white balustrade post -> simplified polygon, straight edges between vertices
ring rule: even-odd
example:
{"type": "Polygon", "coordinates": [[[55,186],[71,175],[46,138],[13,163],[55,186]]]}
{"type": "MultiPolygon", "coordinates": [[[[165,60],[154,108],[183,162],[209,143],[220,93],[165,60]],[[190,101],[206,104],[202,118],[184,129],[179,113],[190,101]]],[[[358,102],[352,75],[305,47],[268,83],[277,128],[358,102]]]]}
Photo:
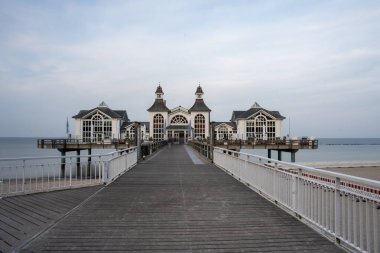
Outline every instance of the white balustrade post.
{"type": "Polygon", "coordinates": [[[70,167],[69,176],[70,174],[69,182],[70,188],[72,185],[72,159],[70,156],[70,167]]]}
{"type": "Polygon", "coordinates": [[[379,239],[378,228],[379,230],[378,223],[378,213],[380,209],[380,204],[373,202],[373,229],[374,247],[374,251],[375,253],[379,253],[379,239]]]}
{"type": "Polygon", "coordinates": [[[296,202],[296,210],[297,214],[300,214],[301,210],[301,203],[303,200],[301,191],[302,177],[302,169],[300,168],[298,168],[298,171],[296,179],[297,183],[296,187],[297,187],[296,193],[297,191],[296,202]]]}
{"type": "Polygon", "coordinates": [[[128,157],[129,153],[125,152],[124,156],[125,154],[125,167],[127,171],[128,169],[128,157]]]}
{"type": "Polygon", "coordinates": [[[335,179],[335,233],[336,239],[340,236],[341,232],[340,232],[341,214],[341,208],[340,191],[340,187],[341,179],[337,177],[335,179]]]}
{"type": "Polygon", "coordinates": [[[23,160],[23,171],[22,186],[22,191],[24,194],[25,190],[25,181],[26,167],[26,162],[24,158],[23,160]]]}
{"type": "Polygon", "coordinates": [[[278,164],[276,161],[274,164],[275,169],[273,175],[273,197],[277,202],[278,198],[278,193],[277,195],[278,189],[278,182],[277,178],[278,168],[278,164]]]}
{"type": "Polygon", "coordinates": [[[291,176],[292,184],[292,205],[293,211],[294,209],[297,213],[297,198],[298,194],[297,183],[297,177],[294,175],[291,176]]]}

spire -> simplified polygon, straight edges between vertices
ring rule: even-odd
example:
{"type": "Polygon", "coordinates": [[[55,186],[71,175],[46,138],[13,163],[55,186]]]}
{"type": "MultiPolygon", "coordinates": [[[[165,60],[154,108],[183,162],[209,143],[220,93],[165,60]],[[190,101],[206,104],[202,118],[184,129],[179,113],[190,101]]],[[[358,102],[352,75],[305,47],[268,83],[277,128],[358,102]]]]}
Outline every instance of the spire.
{"type": "Polygon", "coordinates": [[[262,108],[256,101],[252,106],[251,108],[262,108]]]}
{"type": "Polygon", "coordinates": [[[103,101],[97,106],[100,107],[108,107],[108,105],[103,101]]]}
{"type": "Polygon", "coordinates": [[[209,112],[211,111],[204,102],[203,99],[203,94],[204,94],[199,82],[199,86],[197,88],[196,93],[195,91],[196,99],[194,104],[189,110],[189,112],[209,112]]]}
{"type": "Polygon", "coordinates": [[[161,86],[160,87],[160,83],[159,81],[159,86],[157,88],[155,93],[156,95],[156,99],[162,99],[162,98],[164,94],[164,93],[161,86]]]}
{"type": "Polygon", "coordinates": [[[196,92],[195,93],[197,99],[203,99],[203,94],[204,94],[202,89],[200,85],[200,81],[199,83],[199,87],[198,85],[196,92]]]}
{"type": "Polygon", "coordinates": [[[156,90],[155,95],[156,93],[156,98],[154,103],[153,104],[147,111],[152,112],[169,112],[170,110],[168,109],[166,105],[166,101],[163,98],[164,93],[160,84],[159,82],[159,85],[156,90]]]}

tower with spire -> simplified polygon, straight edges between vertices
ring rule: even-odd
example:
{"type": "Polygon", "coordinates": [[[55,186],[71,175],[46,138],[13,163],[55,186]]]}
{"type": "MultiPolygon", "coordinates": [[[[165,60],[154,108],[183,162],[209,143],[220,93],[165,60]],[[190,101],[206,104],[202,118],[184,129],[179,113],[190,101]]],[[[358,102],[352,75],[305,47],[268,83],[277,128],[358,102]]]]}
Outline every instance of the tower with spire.
{"type": "Polygon", "coordinates": [[[167,122],[168,116],[168,114],[170,111],[166,105],[166,101],[163,98],[164,92],[159,82],[159,84],[155,92],[156,96],[155,101],[151,107],[146,110],[149,112],[149,120],[150,124],[149,128],[149,135],[152,139],[157,141],[162,140],[166,140],[167,138],[165,130],[167,122]]]}
{"type": "Polygon", "coordinates": [[[195,93],[196,97],[195,101],[193,105],[189,110],[189,111],[191,115],[191,126],[193,129],[193,138],[198,139],[205,139],[210,136],[209,135],[210,114],[211,110],[205,103],[203,99],[203,97],[204,93],[202,88],[199,83],[195,93]]]}
{"type": "Polygon", "coordinates": [[[164,93],[160,83],[155,92],[156,97],[153,105],[146,110],[149,112],[150,128],[149,134],[153,141],[166,140],[174,141],[176,143],[186,143],[188,139],[192,138],[201,139],[206,139],[209,135],[210,114],[211,110],[208,108],[203,99],[204,94],[202,88],[199,83],[195,93],[196,97],[193,106],[189,109],[179,106],[171,110],[166,106],[166,102],[163,98],[164,93]]]}

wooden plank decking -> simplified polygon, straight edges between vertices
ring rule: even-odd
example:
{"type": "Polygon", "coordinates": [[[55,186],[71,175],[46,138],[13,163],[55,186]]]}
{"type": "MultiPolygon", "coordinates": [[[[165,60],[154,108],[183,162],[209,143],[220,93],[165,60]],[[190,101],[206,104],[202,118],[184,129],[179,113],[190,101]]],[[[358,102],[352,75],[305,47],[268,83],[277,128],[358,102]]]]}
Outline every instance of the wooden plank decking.
{"type": "Polygon", "coordinates": [[[92,252],[101,251],[124,252],[134,251],[139,252],[252,252],[343,252],[339,248],[285,212],[266,200],[213,165],[208,163],[202,164],[198,160],[195,165],[184,146],[175,146],[164,149],[150,159],[138,165],[110,185],[97,192],[92,198],[62,219],[27,246],[22,252],[46,252],[63,251],[92,252]]]}
{"type": "Polygon", "coordinates": [[[98,186],[96,187],[91,187],[69,190],[51,192],[11,197],[0,199],[0,252],[9,252],[27,241],[52,225],[57,221],[64,216],[90,196],[103,187],[98,186]]]}

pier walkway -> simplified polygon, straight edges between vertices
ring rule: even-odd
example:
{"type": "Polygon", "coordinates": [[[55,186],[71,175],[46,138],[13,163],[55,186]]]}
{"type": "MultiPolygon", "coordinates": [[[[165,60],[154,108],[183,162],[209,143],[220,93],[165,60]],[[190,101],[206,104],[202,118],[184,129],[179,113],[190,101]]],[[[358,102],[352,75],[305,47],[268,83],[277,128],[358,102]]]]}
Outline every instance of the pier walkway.
{"type": "MultiPolygon", "coordinates": [[[[62,251],[92,252],[101,251],[124,252],[256,252],[342,252],[342,250],[299,221],[257,194],[212,164],[205,161],[186,146],[174,145],[163,149],[144,162],[140,163],[107,187],[95,188],[87,193],[90,198],[71,212],[61,218],[28,244],[20,252],[57,252],[62,251]]],[[[35,197],[58,193],[42,193],[23,197],[31,199],[35,197]]],[[[61,191],[71,193],[73,198],[78,195],[77,190],[61,191]]],[[[24,205],[30,205],[26,199],[24,205]]]]}

